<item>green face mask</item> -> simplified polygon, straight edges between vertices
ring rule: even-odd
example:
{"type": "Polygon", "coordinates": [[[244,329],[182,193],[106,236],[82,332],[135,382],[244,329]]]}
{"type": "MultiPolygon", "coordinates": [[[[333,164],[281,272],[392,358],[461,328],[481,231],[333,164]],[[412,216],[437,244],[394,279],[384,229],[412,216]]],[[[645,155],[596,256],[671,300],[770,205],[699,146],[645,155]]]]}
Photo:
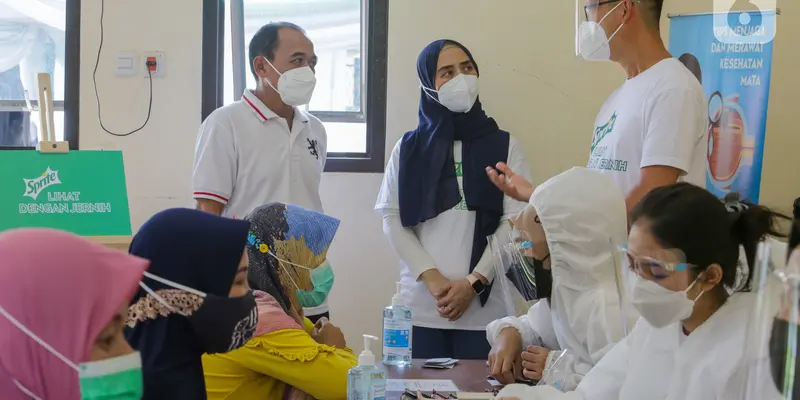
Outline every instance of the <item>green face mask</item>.
{"type": "Polygon", "coordinates": [[[329,264],[326,260],[322,265],[314,269],[310,270],[310,276],[313,286],[313,291],[297,290],[296,292],[298,299],[303,307],[316,307],[322,304],[327,297],[334,283],[334,274],[329,264]]]}
{"type": "MultiPolygon", "coordinates": [[[[0,306],[0,316],[4,317],[21,331],[71,368],[78,372],[81,395],[81,400],[104,400],[108,399],[123,400],[140,400],[143,395],[143,390],[141,364],[141,357],[139,352],[133,352],[125,355],[104,360],[87,362],[77,365],[44,341],[0,306]]],[[[39,396],[28,389],[20,381],[12,380],[18,389],[35,400],[42,400],[39,396]]]]}
{"type": "Polygon", "coordinates": [[[126,355],[101,361],[84,363],[79,366],[79,375],[81,394],[81,400],[103,400],[108,399],[131,400],[140,400],[143,395],[141,363],[141,359],[138,351],[126,355]]]}

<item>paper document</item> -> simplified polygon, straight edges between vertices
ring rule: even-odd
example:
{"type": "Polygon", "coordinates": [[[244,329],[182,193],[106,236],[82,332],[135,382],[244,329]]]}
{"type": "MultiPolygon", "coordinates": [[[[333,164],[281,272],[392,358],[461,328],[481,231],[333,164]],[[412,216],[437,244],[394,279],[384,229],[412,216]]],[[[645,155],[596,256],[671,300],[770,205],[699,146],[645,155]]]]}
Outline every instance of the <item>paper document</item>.
{"type": "Polygon", "coordinates": [[[388,379],[386,390],[389,392],[401,392],[405,390],[416,391],[432,391],[434,390],[438,392],[458,392],[458,388],[452,380],[441,380],[419,379],[415,380],[393,379],[388,379]]]}

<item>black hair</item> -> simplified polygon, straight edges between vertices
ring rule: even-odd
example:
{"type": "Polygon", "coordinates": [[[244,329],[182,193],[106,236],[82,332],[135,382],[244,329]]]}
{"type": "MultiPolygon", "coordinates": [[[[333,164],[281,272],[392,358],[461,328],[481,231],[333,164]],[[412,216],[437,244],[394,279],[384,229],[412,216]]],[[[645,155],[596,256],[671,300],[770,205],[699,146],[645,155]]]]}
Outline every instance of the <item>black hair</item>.
{"type": "Polygon", "coordinates": [[[663,9],[664,0],[640,0],[640,6],[643,11],[643,15],[645,18],[645,20],[649,25],[658,29],[660,25],[661,14],[663,9]]]}
{"type": "MultiPolygon", "coordinates": [[[[680,249],[686,257],[686,262],[699,268],[698,274],[713,264],[719,264],[723,271],[722,286],[733,289],[736,285],[736,276],[739,263],[739,247],[744,247],[749,270],[753,271],[758,243],[768,235],[779,237],[787,236],[778,230],[778,220],[789,218],[765,207],[744,202],[740,202],[730,211],[722,201],[703,188],[687,183],[678,183],[655,189],[646,195],[631,211],[630,219],[632,224],[636,224],[640,220],[644,221],[655,239],[665,249],[680,249]]],[[[748,289],[752,273],[748,274],[740,288],[748,289]]]]}
{"type": "Polygon", "coordinates": [[[257,76],[254,65],[254,62],[257,57],[265,57],[270,61],[274,61],[274,53],[275,49],[278,45],[279,39],[279,31],[283,28],[287,28],[296,30],[305,34],[305,30],[293,23],[289,22],[272,22],[261,27],[252,38],[249,44],[249,59],[251,72],[257,80],[257,76]]]}
{"type": "Polygon", "coordinates": [[[698,81],[702,84],[702,76],[701,67],[698,59],[693,54],[689,53],[685,53],[679,57],[679,61],[697,77],[698,81]]]}

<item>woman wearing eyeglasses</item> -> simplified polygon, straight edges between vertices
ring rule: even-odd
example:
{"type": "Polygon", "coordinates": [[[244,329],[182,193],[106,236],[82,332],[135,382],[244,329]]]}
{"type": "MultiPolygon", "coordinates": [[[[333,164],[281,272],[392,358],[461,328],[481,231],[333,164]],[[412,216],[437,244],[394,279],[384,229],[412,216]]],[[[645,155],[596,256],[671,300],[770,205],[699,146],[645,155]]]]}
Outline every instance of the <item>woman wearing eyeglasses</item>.
{"type": "Polygon", "coordinates": [[[548,387],[526,388],[511,387],[500,395],[536,399],[640,400],[645,399],[740,399],[742,386],[733,379],[743,360],[749,311],[755,294],[743,293],[749,287],[750,275],[737,277],[739,249],[743,245],[751,271],[755,261],[757,244],[767,235],[782,236],[776,229],[777,220],[784,217],[760,206],[737,202],[725,204],[704,189],[687,183],[679,183],[653,190],[632,210],[630,218],[632,225],[625,250],[631,269],[638,275],[630,292],[632,304],[642,316],[628,336],[614,347],[584,378],[574,393],[565,394],[548,387]]]}

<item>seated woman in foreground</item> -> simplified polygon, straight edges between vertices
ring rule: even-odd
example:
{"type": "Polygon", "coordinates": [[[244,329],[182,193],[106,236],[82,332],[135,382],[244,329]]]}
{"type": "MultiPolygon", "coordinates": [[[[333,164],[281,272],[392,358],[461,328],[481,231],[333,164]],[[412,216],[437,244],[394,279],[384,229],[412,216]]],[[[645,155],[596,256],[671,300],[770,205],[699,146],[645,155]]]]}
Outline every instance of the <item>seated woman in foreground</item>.
{"type": "Polygon", "coordinates": [[[487,339],[493,345],[489,360],[491,373],[500,383],[509,384],[522,377],[537,381],[543,378],[542,374],[558,360],[559,386],[564,390],[574,390],[581,380],[612,346],[624,337],[624,324],[632,327],[640,315],[628,307],[621,307],[615,277],[619,270],[614,243],[619,247],[627,240],[627,216],[623,194],[601,172],[577,166],[554,177],[537,188],[527,207],[514,221],[524,239],[531,242],[525,256],[533,260],[539,301],[533,305],[525,316],[502,318],[487,325],[487,339]]]}
{"type": "Polygon", "coordinates": [[[162,211],[150,218],[133,238],[130,248],[131,254],[150,260],[150,267],[141,282],[128,311],[126,337],[131,346],[140,351],[142,356],[144,391],[143,400],[207,400],[201,358],[203,354],[227,352],[242,346],[254,335],[258,317],[255,300],[247,284],[247,260],[245,249],[250,223],[244,221],[225,218],[197,210],[176,208],[162,211]]]}
{"type": "Polygon", "coordinates": [[[67,232],[37,228],[11,229],[0,234],[0,400],[57,399],[62,400],[99,399],[140,399],[142,392],[140,356],[125,341],[123,330],[129,299],[135,291],[149,263],[145,260],[114,250],[67,232]],[[122,376],[131,379],[114,380],[122,376]]]}
{"type": "Polygon", "coordinates": [[[209,399],[300,399],[312,397],[320,400],[346,398],[347,371],[358,363],[356,355],[347,347],[341,330],[325,319],[319,320],[316,326],[302,316],[302,306],[299,297],[318,295],[329,290],[332,282],[326,254],[338,227],[339,220],[297,206],[271,202],[254,210],[247,218],[251,223],[247,249],[250,267],[248,277],[251,286],[255,291],[259,314],[259,322],[255,336],[242,348],[226,354],[204,356],[203,360],[207,390],[209,399]]]}
{"type": "Polygon", "coordinates": [[[500,397],[516,397],[522,399],[546,399],[634,400],[651,399],[722,400],[743,398],[740,371],[746,361],[743,356],[746,340],[747,326],[756,294],[748,293],[752,274],[748,273],[737,276],[740,246],[744,247],[749,270],[753,271],[758,243],[767,235],[781,236],[776,230],[778,215],[761,206],[742,203],[726,205],[705,189],[686,183],[679,183],[655,189],[645,196],[631,212],[631,227],[626,251],[630,267],[638,275],[630,292],[632,304],[642,316],[627,337],[616,345],[582,380],[575,392],[562,393],[548,386],[528,387],[509,385],[500,393],[500,397]]]}

